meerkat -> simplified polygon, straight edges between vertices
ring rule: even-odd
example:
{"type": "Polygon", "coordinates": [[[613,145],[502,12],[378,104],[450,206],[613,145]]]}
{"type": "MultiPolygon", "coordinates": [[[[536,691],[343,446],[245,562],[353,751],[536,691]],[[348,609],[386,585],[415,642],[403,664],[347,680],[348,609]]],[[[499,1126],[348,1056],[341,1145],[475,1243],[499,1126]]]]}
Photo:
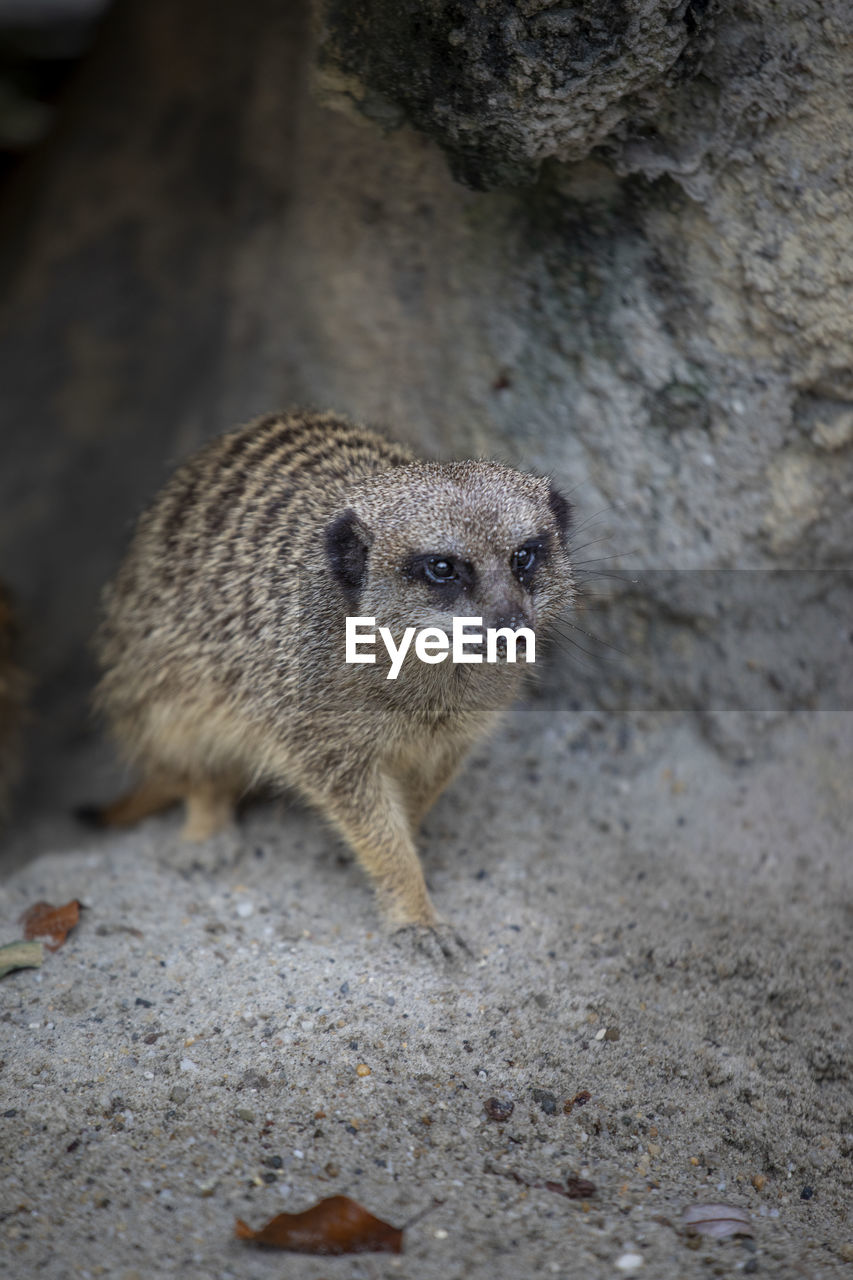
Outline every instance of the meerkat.
{"type": "Polygon", "coordinates": [[[14,614],[9,596],[0,583],[0,819],[7,814],[12,787],[21,772],[21,738],[25,711],[27,680],[18,662],[18,633],[14,614]]]}
{"type": "Polygon", "coordinates": [[[231,822],[238,799],[260,786],[292,787],[320,810],[349,843],[373,883],[386,920],[393,929],[437,930],[440,924],[426,887],[415,845],[417,828],[474,741],[487,731],[518,690],[524,664],[508,662],[423,662],[410,647],[394,680],[378,645],[375,662],[345,662],[346,618],[366,616],[398,637],[408,626],[437,628],[449,635],[455,617],[482,617],[485,627],[540,628],[566,609],[575,592],[567,542],[571,507],[549,480],[488,461],[424,462],[376,432],[331,414],[294,413],[264,417],[213,441],[181,465],[141,519],[118,575],[107,589],[97,647],[103,673],[95,698],[125,754],[142,774],[139,788],[99,813],[105,824],[128,824],[180,800],[185,803],[184,839],[203,841],[231,822]]]}

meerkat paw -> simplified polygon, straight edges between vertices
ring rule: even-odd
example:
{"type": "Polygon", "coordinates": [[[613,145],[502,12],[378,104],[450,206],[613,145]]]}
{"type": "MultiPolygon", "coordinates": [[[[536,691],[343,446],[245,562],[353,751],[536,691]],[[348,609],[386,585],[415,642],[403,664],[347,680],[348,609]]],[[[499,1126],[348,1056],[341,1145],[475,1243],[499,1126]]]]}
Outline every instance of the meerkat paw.
{"type": "Polygon", "coordinates": [[[473,953],[464,938],[451,926],[442,922],[431,924],[408,924],[397,929],[392,936],[393,943],[414,957],[426,958],[436,964],[458,964],[471,958],[473,953]]]}
{"type": "Polygon", "coordinates": [[[183,874],[199,871],[209,875],[232,867],[241,857],[245,850],[244,840],[237,824],[229,824],[204,840],[193,842],[179,836],[170,841],[162,851],[160,858],[162,864],[183,874]]]}

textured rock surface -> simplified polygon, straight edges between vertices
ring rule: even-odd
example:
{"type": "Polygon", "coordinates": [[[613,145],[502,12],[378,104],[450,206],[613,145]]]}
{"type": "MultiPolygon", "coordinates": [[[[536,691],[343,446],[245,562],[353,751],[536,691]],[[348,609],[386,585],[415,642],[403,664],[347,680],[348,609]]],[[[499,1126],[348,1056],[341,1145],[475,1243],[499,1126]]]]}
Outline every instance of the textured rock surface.
{"type": "Polygon", "coordinates": [[[322,9],[326,27],[320,57],[324,87],[380,125],[393,126],[403,118],[432,136],[448,151],[455,174],[476,187],[534,178],[542,160],[577,161],[626,122],[634,127],[654,117],[671,86],[696,68],[708,2],[667,3],[662,0],[592,0],[564,6],[543,0],[483,0],[473,5],[444,0],[400,4],[392,0],[370,0],[365,4],[329,0],[322,9]]]}
{"type": "MultiPolygon", "coordinates": [[[[549,466],[576,482],[581,516],[604,509],[593,532],[614,535],[598,552],[631,550],[641,566],[847,566],[853,526],[853,480],[850,291],[853,276],[849,73],[853,24],[848,6],[788,3],[768,23],[762,6],[677,6],[632,28],[642,6],[622,6],[610,26],[606,57],[582,65],[571,56],[584,19],[582,7],[514,6],[514,26],[499,3],[467,7],[472,34],[426,100],[409,66],[441,55],[429,40],[381,41],[388,24],[426,23],[420,7],[368,5],[356,24],[353,6],[328,3],[321,81],[330,84],[329,63],[350,75],[344,98],[358,102],[357,83],[382,93],[450,154],[451,166],[477,186],[519,180],[516,163],[540,174],[535,185],[469,201],[469,244],[448,241],[445,227],[431,240],[435,255],[457,257],[448,273],[468,300],[465,343],[441,382],[443,394],[469,395],[478,374],[481,391],[472,415],[488,417],[474,440],[498,437],[515,456],[549,466]],[[474,94],[490,81],[483,60],[510,45],[503,95],[474,94]],[[631,57],[655,72],[646,93],[638,96],[620,60],[631,57]],[[553,41],[537,64],[531,24],[553,41]]],[[[803,637],[844,635],[852,603],[847,587],[815,612],[794,610],[803,637]]],[[[759,590],[749,628],[766,624],[765,657],[781,605],[769,578],[759,590]]],[[[630,604],[593,623],[611,642],[637,631],[630,604]]],[[[428,5],[432,35],[441,21],[444,41],[460,10],[428,5]]],[[[424,226],[393,212],[395,227],[407,223],[412,251],[422,250],[424,226]]],[[[850,668],[846,640],[814,669],[850,668]]],[[[840,580],[826,580],[807,589],[812,598],[836,592],[840,580]]],[[[718,655],[706,646],[701,660],[729,680],[718,655]]],[[[623,691],[637,670],[631,661],[618,678],[623,691]]],[[[810,705],[798,691],[775,706],[810,705]]],[[[800,685],[790,663],[782,685],[800,685]]],[[[664,617],[674,601],[658,591],[664,617]]],[[[451,284],[450,315],[461,319],[451,284]]],[[[702,633],[702,609],[692,615],[702,633]]]]}
{"type": "MultiPolygon", "coordinates": [[[[488,453],[551,471],[573,494],[579,519],[578,559],[604,568],[800,567],[847,565],[853,528],[853,395],[849,371],[851,109],[844,88],[852,21],[845,7],[787,3],[768,24],[757,5],[726,12],[677,7],[642,25],[648,48],[670,47],[682,70],[655,78],[643,125],[633,106],[603,132],[590,124],[571,164],[562,160],[559,120],[570,133],[577,113],[549,99],[550,133],[542,133],[535,83],[511,115],[517,136],[542,168],[533,185],[475,193],[453,181],[442,153],[425,135],[403,127],[391,133],[320,105],[309,89],[314,61],[305,14],[258,0],[207,24],[192,6],[128,5],[117,11],[79,84],[61,136],[25,173],[5,203],[0,406],[11,428],[0,539],[13,583],[39,615],[42,669],[66,689],[90,632],[97,590],[114,563],[127,523],[174,459],[214,432],[276,405],[309,402],[387,424],[420,448],[449,454],[488,453]]],[[[711,683],[733,684],[717,646],[703,642],[708,608],[691,615],[659,583],[601,611],[588,625],[629,652],[574,682],[583,700],[630,703],[632,681],[663,705],[699,705],[702,690],[669,687],[666,662],[643,660],[658,675],[638,674],[635,642],[647,635],[648,606],[692,629],[711,683]]],[[[842,673],[850,603],[837,577],[803,593],[817,611],[795,616],[801,645],[817,634],[834,638],[813,668],[842,673]]],[[[730,697],[725,705],[776,711],[814,704],[793,646],[761,699],[730,697]]],[[[596,74],[631,56],[640,6],[624,6],[596,74]]],[[[746,625],[761,650],[776,641],[778,608],[761,591],[746,625]]],[[[361,41],[374,49],[389,11],[375,4],[348,37],[351,62],[361,41]]],[[[564,12],[528,6],[527,25],[553,18],[543,50],[572,45],[564,12]]],[[[336,4],[320,57],[327,82],[349,9],[336,4]]],[[[471,37],[452,72],[459,79],[487,46],[471,37]]],[[[467,25],[496,21],[500,6],[465,7],[467,25]]],[[[505,21],[500,36],[507,49],[528,47],[505,21]]],[[[849,706],[846,693],[824,687],[821,696],[849,706]]]]}
{"type": "MultiPolygon", "coordinates": [[[[381,40],[391,22],[452,30],[461,10],[450,5],[388,6],[378,2],[357,8],[329,2],[322,59],[385,94],[455,158],[460,138],[486,138],[472,153],[489,157],[490,142],[508,165],[522,152],[540,169],[539,186],[476,205],[494,236],[492,305],[526,338],[504,362],[521,366],[522,386],[512,377],[515,403],[546,411],[562,437],[580,437],[584,450],[625,462],[620,468],[670,531],[651,551],[680,552],[742,558],[758,548],[808,564],[817,556],[844,559],[851,533],[850,374],[849,290],[853,276],[849,73],[853,20],[846,5],[782,4],[770,24],[759,4],[723,11],[703,6],[617,6],[604,16],[606,56],[595,74],[571,57],[584,21],[584,7],[476,5],[464,9],[472,31],[454,64],[427,40],[381,40]],[[505,70],[501,96],[474,98],[475,88],[489,82],[482,60],[499,46],[508,65],[531,61],[524,86],[505,70]],[[438,76],[429,95],[409,68],[429,63],[441,60],[457,98],[438,76]],[[647,56],[651,95],[637,108],[625,59],[637,72],[647,56]],[[528,28],[538,23],[551,34],[538,64],[528,28]],[[508,265],[534,303],[502,288],[508,265]],[[595,102],[591,124],[578,104],[589,93],[595,102]],[[674,55],[681,58],[679,75],[669,74],[674,55]],[[641,436],[642,460],[634,455],[635,435],[641,436]],[[598,73],[612,88],[592,87],[598,73]]],[[[625,501],[617,480],[605,476],[597,486],[604,497],[625,501]]],[[[587,455],[582,472],[598,479],[587,455]]],[[[507,175],[483,172],[493,185],[507,175]]]]}

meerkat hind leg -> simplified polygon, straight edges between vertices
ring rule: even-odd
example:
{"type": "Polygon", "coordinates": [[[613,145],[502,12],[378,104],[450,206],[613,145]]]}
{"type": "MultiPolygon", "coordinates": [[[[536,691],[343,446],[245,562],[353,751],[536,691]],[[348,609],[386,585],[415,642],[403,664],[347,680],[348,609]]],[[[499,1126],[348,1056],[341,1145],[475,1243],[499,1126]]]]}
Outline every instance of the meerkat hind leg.
{"type": "Polygon", "coordinates": [[[190,843],[200,843],[233,826],[237,796],[235,790],[220,780],[210,780],[192,784],[185,792],[185,820],[181,832],[181,839],[190,843]]]}
{"type": "Polygon", "coordinates": [[[143,780],[138,786],[109,805],[99,808],[81,807],[77,812],[80,819],[101,827],[131,827],[148,817],[172,807],[184,798],[185,786],[163,775],[151,775],[143,780]]]}
{"type": "Polygon", "coordinates": [[[210,874],[235,864],[244,851],[244,844],[234,817],[238,790],[231,784],[218,779],[192,783],[184,788],[185,820],[179,834],[170,839],[160,852],[160,861],[170,869],[187,874],[198,871],[210,874]]]}
{"type": "Polygon", "coordinates": [[[408,767],[399,779],[406,802],[406,808],[413,832],[417,832],[430,810],[456,774],[460,764],[470,745],[468,741],[452,741],[436,757],[408,767]]]}

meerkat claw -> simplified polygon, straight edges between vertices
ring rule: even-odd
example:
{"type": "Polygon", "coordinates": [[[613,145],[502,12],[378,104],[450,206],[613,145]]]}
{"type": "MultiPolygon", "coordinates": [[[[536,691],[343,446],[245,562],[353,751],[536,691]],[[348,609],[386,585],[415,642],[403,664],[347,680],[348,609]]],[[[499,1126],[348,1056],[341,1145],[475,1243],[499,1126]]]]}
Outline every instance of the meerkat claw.
{"type": "Polygon", "coordinates": [[[237,863],[245,851],[244,841],[236,824],[219,831],[202,841],[194,842],[178,837],[169,840],[159,853],[159,861],[183,875],[199,872],[211,874],[230,868],[237,863]]]}
{"type": "Polygon", "coordinates": [[[415,924],[403,926],[392,935],[395,944],[420,957],[424,957],[437,964],[457,964],[472,957],[473,953],[466,941],[452,926],[442,923],[432,925],[415,924]]]}

